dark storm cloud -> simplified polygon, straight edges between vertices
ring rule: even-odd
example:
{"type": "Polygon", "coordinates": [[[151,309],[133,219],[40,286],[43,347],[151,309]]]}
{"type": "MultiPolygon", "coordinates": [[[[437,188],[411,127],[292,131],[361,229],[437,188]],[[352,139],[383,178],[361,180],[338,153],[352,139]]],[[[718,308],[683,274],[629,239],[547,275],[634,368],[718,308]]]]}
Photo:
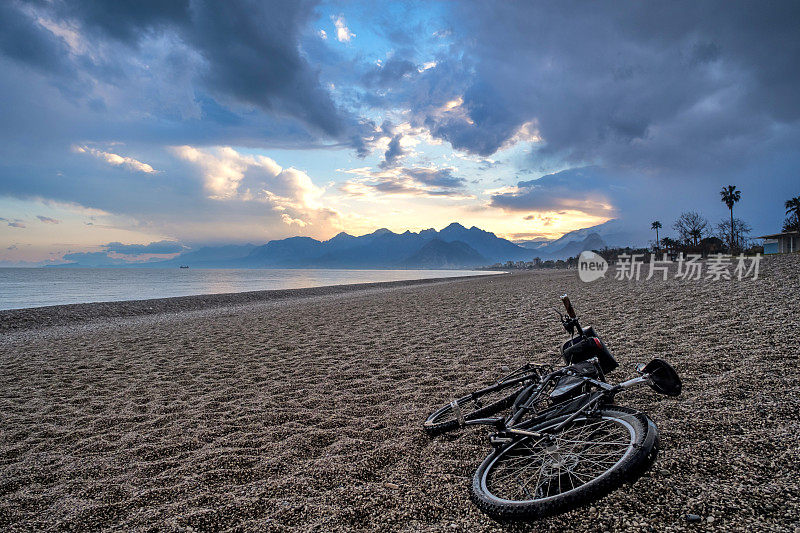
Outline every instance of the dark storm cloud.
{"type": "Polygon", "coordinates": [[[45,30],[26,13],[22,10],[23,5],[14,1],[0,2],[0,52],[8,57],[42,70],[54,73],[65,74],[64,62],[67,56],[63,41],[45,30]]]}
{"type": "Polygon", "coordinates": [[[313,12],[314,2],[263,2],[259,1],[221,2],[209,1],[193,5],[193,24],[189,37],[210,63],[207,80],[211,87],[231,95],[240,100],[270,110],[288,114],[319,128],[325,133],[334,136],[340,135],[345,127],[344,118],[320,83],[317,73],[299,53],[298,44],[300,30],[307,24],[313,12]]]}
{"type": "Polygon", "coordinates": [[[509,139],[524,121],[524,116],[514,112],[490,84],[478,81],[464,92],[462,108],[466,111],[466,116],[457,115],[453,117],[446,114],[442,117],[435,115],[428,115],[424,121],[433,135],[448,141],[454,148],[471,152],[484,156],[489,156],[496,152],[503,143],[509,139]]]}
{"type": "Polygon", "coordinates": [[[161,240],[163,241],[152,242],[146,245],[140,244],[125,244],[118,242],[111,242],[103,246],[107,251],[125,255],[152,254],[167,254],[178,253],[184,251],[185,247],[180,243],[173,241],[161,240]]]}
{"type": "Polygon", "coordinates": [[[470,65],[466,70],[436,68],[417,80],[416,91],[398,92],[436,136],[470,152],[488,156],[513,137],[522,124],[533,120],[545,143],[539,154],[575,161],[666,168],[735,164],[779,135],[797,137],[797,122],[800,117],[800,34],[797,30],[800,4],[795,2],[750,3],[736,2],[589,3],[560,1],[527,3],[461,2],[452,14],[456,45],[470,65]],[[437,112],[426,103],[423,95],[436,94],[431,87],[449,89],[451,99],[466,82],[462,107],[465,117],[437,112]]]}
{"type": "Polygon", "coordinates": [[[77,19],[88,29],[97,30],[111,37],[134,44],[139,40],[142,32],[175,25],[186,25],[190,17],[190,0],[116,0],[111,2],[99,0],[61,1],[56,3],[55,9],[63,17],[77,19]]]}
{"type": "Polygon", "coordinates": [[[623,185],[624,181],[611,177],[599,167],[584,167],[550,174],[534,180],[520,181],[514,191],[492,195],[490,202],[491,206],[509,211],[524,212],[538,212],[561,211],[571,209],[598,216],[612,217],[618,214],[613,206],[623,202],[628,191],[623,185]]]}
{"type": "MultiPolygon", "coordinates": [[[[57,0],[51,3],[37,2],[3,4],[0,8],[0,49],[7,57],[45,70],[87,74],[122,87],[134,81],[135,73],[126,71],[127,57],[142,52],[143,43],[161,36],[178,39],[156,75],[163,77],[166,92],[174,69],[185,69],[186,52],[194,52],[202,58],[202,65],[189,65],[191,75],[204,82],[201,86],[224,105],[231,103],[251,105],[275,115],[294,118],[318,133],[359,145],[360,132],[356,118],[336,106],[327,90],[322,87],[317,71],[301,54],[299,44],[302,32],[313,16],[316,2],[302,1],[292,2],[241,0],[224,2],[204,1],[117,1],[113,2],[57,0]],[[74,25],[91,43],[111,47],[111,58],[70,57],[66,43],[37,22],[39,16],[74,25]]],[[[64,80],[54,79],[53,84],[62,84],[64,80]]],[[[94,104],[103,107],[102,100],[94,104]]]]}

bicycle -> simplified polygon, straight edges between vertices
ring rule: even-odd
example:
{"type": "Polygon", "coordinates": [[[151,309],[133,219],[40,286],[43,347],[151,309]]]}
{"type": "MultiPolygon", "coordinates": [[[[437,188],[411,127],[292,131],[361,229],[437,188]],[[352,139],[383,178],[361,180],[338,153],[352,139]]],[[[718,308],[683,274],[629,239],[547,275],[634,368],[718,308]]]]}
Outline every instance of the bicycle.
{"type": "Polygon", "coordinates": [[[563,512],[598,499],[622,485],[641,476],[655,461],[659,448],[659,434],[655,423],[644,413],[614,404],[615,395],[644,383],[660,394],[680,396],[682,388],[681,380],[672,366],[659,358],[637,366],[638,377],[613,385],[606,382],[605,376],[619,365],[592,327],[582,328],[568,297],[564,295],[562,299],[567,315],[559,314],[562,325],[572,337],[561,346],[561,356],[566,366],[555,370],[549,365],[528,363],[489,386],[453,401],[431,413],[422,426],[430,436],[472,425],[491,426],[493,430],[489,437],[493,449],[476,470],[471,487],[471,499],[484,512],[498,520],[535,519],[563,512]],[[505,416],[490,417],[507,409],[505,416]]]}

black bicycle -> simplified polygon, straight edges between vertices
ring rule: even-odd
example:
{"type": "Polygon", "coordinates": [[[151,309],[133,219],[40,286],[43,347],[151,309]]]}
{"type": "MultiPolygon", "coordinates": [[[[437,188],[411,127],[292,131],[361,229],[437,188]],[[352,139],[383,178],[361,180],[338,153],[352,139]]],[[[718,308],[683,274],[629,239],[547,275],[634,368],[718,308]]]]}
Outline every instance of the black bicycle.
{"type": "Polygon", "coordinates": [[[474,476],[471,491],[472,498],[478,507],[494,518],[502,520],[540,518],[569,510],[602,497],[626,482],[635,480],[651,466],[658,454],[659,440],[657,426],[644,413],[613,404],[616,394],[644,383],[659,393],[675,397],[681,394],[681,380],[673,368],[662,359],[654,359],[646,365],[637,365],[638,377],[613,385],[606,382],[605,376],[619,365],[592,327],[582,328],[568,297],[564,295],[562,299],[568,315],[559,314],[562,325],[572,337],[561,346],[561,355],[566,366],[556,369],[548,365],[526,364],[492,385],[453,401],[432,413],[424,423],[425,432],[434,435],[469,425],[485,425],[495,428],[489,439],[494,449],[479,466],[474,476]]]}

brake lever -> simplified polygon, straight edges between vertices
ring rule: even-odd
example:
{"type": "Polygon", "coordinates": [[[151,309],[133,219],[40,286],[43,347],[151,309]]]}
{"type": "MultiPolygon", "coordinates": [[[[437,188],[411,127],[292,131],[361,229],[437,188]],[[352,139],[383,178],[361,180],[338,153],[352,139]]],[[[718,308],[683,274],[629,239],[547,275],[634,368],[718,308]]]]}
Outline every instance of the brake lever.
{"type": "Polygon", "coordinates": [[[574,336],[575,328],[571,318],[568,318],[563,314],[556,308],[553,308],[554,312],[558,315],[561,323],[564,328],[570,336],[574,336]]]}

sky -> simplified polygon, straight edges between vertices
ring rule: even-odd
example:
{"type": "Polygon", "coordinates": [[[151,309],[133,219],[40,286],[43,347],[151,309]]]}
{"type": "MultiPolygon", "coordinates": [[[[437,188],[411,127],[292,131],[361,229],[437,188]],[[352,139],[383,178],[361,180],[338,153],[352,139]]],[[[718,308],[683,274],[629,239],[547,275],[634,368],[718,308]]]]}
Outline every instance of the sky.
{"type": "Polygon", "coordinates": [[[298,235],[327,239],[342,231],[358,235],[384,227],[398,232],[444,227],[454,220],[514,240],[557,238],[567,232],[617,219],[643,244],[653,220],[662,221],[664,237],[681,211],[697,210],[715,224],[729,215],[718,190],[732,183],[743,192],[734,214],[752,225],[754,236],[780,230],[786,199],[800,195],[800,31],[798,2],[679,1],[671,2],[370,2],[145,0],[131,1],[8,0],[0,3],[0,266],[32,265],[66,261],[86,253],[133,261],[164,257],[207,244],[256,243],[298,235]]]}

